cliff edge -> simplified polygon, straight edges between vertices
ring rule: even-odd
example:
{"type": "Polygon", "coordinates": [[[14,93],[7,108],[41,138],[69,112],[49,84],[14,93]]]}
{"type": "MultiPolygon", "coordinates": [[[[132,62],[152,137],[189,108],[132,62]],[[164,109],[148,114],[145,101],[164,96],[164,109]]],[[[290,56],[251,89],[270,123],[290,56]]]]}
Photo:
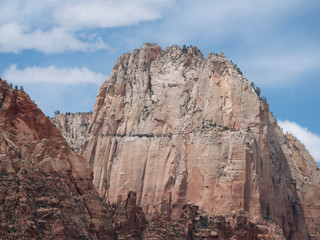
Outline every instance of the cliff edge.
{"type": "Polygon", "coordinates": [[[122,55],[117,61],[108,80],[102,86],[99,91],[88,131],[89,139],[84,146],[84,155],[93,169],[93,184],[105,201],[116,202],[119,196],[125,197],[129,190],[135,189],[137,201],[149,219],[156,212],[176,220],[186,203],[194,203],[202,210],[213,216],[218,214],[230,219],[239,212],[244,212],[250,221],[256,224],[269,225],[273,223],[279,227],[287,239],[320,239],[320,171],[314,160],[299,141],[290,136],[284,135],[270,111],[267,103],[259,98],[254,89],[233,63],[229,62],[223,54],[209,54],[206,59],[195,46],[184,50],[175,45],[163,50],[156,44],[148,43],[138,50],[122,55]]]}

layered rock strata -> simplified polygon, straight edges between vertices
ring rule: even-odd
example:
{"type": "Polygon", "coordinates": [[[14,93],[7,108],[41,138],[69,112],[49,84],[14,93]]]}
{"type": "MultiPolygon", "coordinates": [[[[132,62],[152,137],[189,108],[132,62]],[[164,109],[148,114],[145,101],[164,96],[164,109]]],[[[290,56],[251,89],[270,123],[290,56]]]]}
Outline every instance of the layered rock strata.
{"type": "Polygon", "coordinates": [[[75,152],[81,154],[83,153],[83,148],[85,144],[89,137],[89,135],[87,135],[88,129],[89,124],[92,113],[84,113],[73,113],[59,114],[54,117],[50,119],[56,126],[66,140],[71,149],[75,152]]]}
{"type": "Polygon", "coordinates": [[[92,183],[92,171],[84,158],[72,152],[58,130],[24,92],[11,89],[5,82],[0,79],[0,239],[113,239],[113,232],[111,220],[92,183]]]}
{"type": "Polygon", "coordinates": [[[173,219],[178,217],[185,203],[193,202],[210,215],[221,215],[230,219],[238,212],[245,212],[249,220],[257,224],[267,225],[273,223],[278,225],[287,239],[319,239],[320,235],[320,192],[319,167],[300,142],[284,135],[269,110],[268,104],[259,98],[250,84],[242,75],[238,68],[221,54],[208,54],[206,60],[196,47],[181,49],[177,46],[172,46],[163,51],[157,44],[145,44],[141,49],[125,54],[118,59],[108,80],[102,86],[98,94],[88,132],[90,138],[87,143],[84,155],[92,166],[94,175],[93,182],[101,197],[107,201],[116,202],[119,195],[125,197],[130,188],[136,190],[138,205],[142,206],[148,218],[156,211],[173,219]]]}

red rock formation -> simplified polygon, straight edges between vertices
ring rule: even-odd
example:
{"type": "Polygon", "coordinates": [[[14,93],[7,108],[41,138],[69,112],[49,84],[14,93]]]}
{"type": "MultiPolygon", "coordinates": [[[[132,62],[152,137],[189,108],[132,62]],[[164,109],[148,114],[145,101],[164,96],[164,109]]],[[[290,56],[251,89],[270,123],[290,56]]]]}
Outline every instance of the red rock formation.
{"type": "Polygon", "coordinates": [[[113,221],[114,228],[117,233],[117,239],[146,239],[150,240],[183,239],[208,239],[225,240],[233,239],[260,240],[283,239],[283,235],[281,230],[274,226],[270,229],[275,230],[270,234],[267,226],[260,226],[250,222],[244,212],[237,213],[229,222],[224,216],[214,216],[209,218],[207,213],[200,211],[198,206],[193,204],[185,204],[182,208],[179,217],[173,220],[168,219],[168,216],[161,214],[156,210],[148,223],[146,222],[144,214],[141,208],[136,205],[136,192],[130,191],[125,201],[118,200],[116,203],[109,204],[108,210],[113,221]]]}
{"type": "Polygon", "coordinates": [[[92,171],[84,158],[72,152],[58,130],[24,92],[11,89],[5,82],[0,79],[0,239],[113,239],[113,233],[111,221],[92,183],[92,171]]]}
{"type": "Polygon", "coordinates": [[[283,234],[271,236],[266,226],[258,226],[248,220],[248,217],[243,213],[234,215],[231,222],[226,220],[224,216],[216,216],[208,218],[206,213],[199,211],[199,207],[193,204],[185,204],[183,207],[179,217],[171,222],[170,222],[165,219],[157,212],[154,214],[143,235],[143,239],[163,240],[168,239],[211,239],[220,240],[235,239],[258,240],[282,239],[283,234]]]}
{"type": "Polygon", "coordinates": [[[137,191],[137,200],[149,218],[155,210],[170,217],[177,218],[183,206],[189,201],[195,203],[211,216],[220,215],[230,220],[238,212],[245,212],[251,222],[259,225],[278,226],[288,239],[297,239],[320,238],[320,198],[319,169],[315,162],[300,143],[289,141],[278,126],[266,103],[259,98],[250,84],[241,74],[235,65],[227,61],[223,55],[209,54],[206,60],[196,47],[189,48],[187,53],[175,45],[163,51],[157,44],[145,44],[141,50],[135,50],[120,57],[116,63],[108,81],[103,84],[98,94],[89,130],[90,138],[84,154],[93,168],[94,176],[93,182],[99,193],[106,201],[117,202],[118,195],[125,197],[130,188],[137,191]]]}
{"type": "Polygon", "coordinates": [[[121,201],[119,198],[118,201],[109,205],[109,211],[112,217],[114,229],[118,235],[118,239],[135,239],[141,236],[146,225],[145,215],[144,214],[141,207],[136,206],[136,193],[133,191],[129,191],[127,197],[125,201],[121,201]]]}

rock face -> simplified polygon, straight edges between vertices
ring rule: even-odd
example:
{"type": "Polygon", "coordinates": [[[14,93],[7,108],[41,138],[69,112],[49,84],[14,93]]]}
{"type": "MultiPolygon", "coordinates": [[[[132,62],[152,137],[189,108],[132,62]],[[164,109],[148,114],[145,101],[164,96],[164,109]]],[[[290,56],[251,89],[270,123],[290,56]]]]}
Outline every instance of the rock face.
{"type": "Polygon", "coordinates": [[[8,85],[0,79],[0,239],[113,239],[112,223],[92,183],[92,171],[84,158],[72,152],[56,127],[44,115],[23,91],[10,89],[8,85]]]}
{"type": "Polygon", "coordinates": [[[86,142],[89,137],[87,134],[89,124],[92,113],[67,113],[65,114],[59,114],[57,115],[53,118],[51,120],[56,126],[66,140],[71,149],[75,152],[78,153],[82,154],[83,152],[83,146],[84,148],[86,142]]]}
{"type": "Polygon", "coordinates": [[[135,239],[141,237],[144,229],[145,229],[146,223],[145,215],[141,207],[136,206],[136,192],[132,191],[129,191],[126,200],[122,201],[121,196],[116,203],[109,204],[109,211],[112,217],[114,230],[116,231],[118,239],[135,239]]]}
{"type": "Polygon", "coordinates": [[[168,47],[164,52],[157,44],[145,44],[141,49],[125,54],[118,59],[108,80],[102,86],[98,94],[88,132],[90,138],[87,143],[84,155],[92,166],[94,175],[93,182],[100,195],[107,201],[116,202],[119,195],[125,197],[131,188],[137,192],[137,203],[142,207],[148,218],[156,211],[173,219],[178,218],[183,206],[188,202],[193,202],[210,215],[221,215],[228,219],[238,212],[244,212],[251,222],[268,226],[273,224],[279,227],[287,239],[320,239],[320,171],[315,162],[299,141],[283,134],[269,110],[268,104],[259,99],[251,85],[241,74],[238,68],[221,54],[209,54],[205,60],[198,48],[181,49],[177,46],[168,47]]]}
{"type": "Polygon", "coordinates": [[[260,240],[283,239],[281,238],[274,238],[278,236],[271,236],[265,226],[258,226],[249,221],[246,215],[243,213],[235,215],[231,222],[227,221],[224,216],[216,216],[208,218],[207,214],[200,211],[198,206],[191,204],[184,205],[180,214],[179,218],[169,222],[162,217],[158,212],[154,214],[143,235],[143,239],[155,239],[159,240],[174,239],[212,239],[216,240],[235,239],[260,240]]]}

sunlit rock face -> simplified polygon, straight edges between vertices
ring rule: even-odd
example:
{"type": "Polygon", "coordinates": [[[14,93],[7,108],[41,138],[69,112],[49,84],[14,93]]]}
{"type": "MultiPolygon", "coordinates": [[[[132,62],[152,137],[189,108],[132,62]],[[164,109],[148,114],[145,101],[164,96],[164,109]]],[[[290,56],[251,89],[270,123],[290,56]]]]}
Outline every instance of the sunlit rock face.
{"type": "Polygon", "coordinates": [[[81,154],[83,153],[83,149],[87,140],[90,137],[87,133],[90,120],[92,113],[86,113],[80,112],[82,113],[72,113],[58,114],[53,118],[50,119],[56,126],[66,140],[71,149],[75,152],[81,154]]]}
{"type": "Polygon", "coordinates": [[[299,141],[283,134],[269,110],[268,104],[261,100],[249,82],[242,76],[241,71],[221,54],[208,54],[207,58],[195,47],[181,49],[176,45],[163,50],[157,44],[145,44],[141,49],[122,55],[117,61],[108,80],[100,87],[88,132],[90,136],[84,148],[84,155],[92,167],[94,176],[93,182],[101,197],[107,201],[116,202],[119,196],[126,197],[128,190],[135,190],[137,202],[149,218],[155,210],[171,218],[176,218],[185,204],[192,201],[210,215],[221,215],[232,218],[239,211],[246,213],[251,221],[258,224],[276,224],[287,239],[297,239],[320,238],[320,190],[319,169],[314,160],[299,141]]]}
{"type": "Polygon", "coordinates": [[[72,152],[58,130],[22,90],[12,90],[8,84],[0,79],[0,222],[0,239],[113,239],[112,222],[92,183],[92,172],[90,166],[83,157],[72,152]]]}

